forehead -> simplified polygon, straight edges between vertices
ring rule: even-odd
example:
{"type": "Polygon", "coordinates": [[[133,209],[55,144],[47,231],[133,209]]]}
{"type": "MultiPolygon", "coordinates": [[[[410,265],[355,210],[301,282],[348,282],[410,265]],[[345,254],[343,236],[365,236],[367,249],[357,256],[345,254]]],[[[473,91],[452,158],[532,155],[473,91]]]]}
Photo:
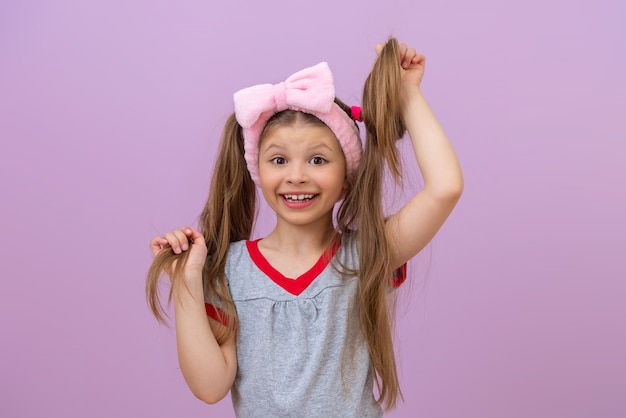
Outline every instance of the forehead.
{"type": "Polygon", "coordinates": [[[293,149],[306,148],[326,148],[330,151],[334,152],[343,153],[339,143],[335,135],[330,128],[322,124],[309,124],[298,121],[297,122],[285,125],[279,125],[266,132],[259,145],[259,151],[262,152],[275,148],[293,149]]]}

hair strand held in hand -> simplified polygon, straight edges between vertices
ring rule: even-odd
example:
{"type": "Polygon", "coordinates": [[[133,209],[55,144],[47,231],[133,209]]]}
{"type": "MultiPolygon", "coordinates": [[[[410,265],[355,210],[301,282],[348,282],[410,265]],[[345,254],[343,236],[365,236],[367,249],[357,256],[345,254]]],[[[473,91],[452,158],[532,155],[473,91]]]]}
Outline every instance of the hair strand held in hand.
{"type": "Polygon", "coordinates": [[[359,235],[359,300],[357,304],[361,328],[367,341],[371,360],[377,375],[376,381],[380,395],[379,400],[389,410],[395,407],[398,396],[402,397],[399,384],[392,339],[393,317],[390,313],[390,300],[395,292],[389,292],[389,281],[396,266],[392,266],[389,242],[385,233],[382,200],[382,188],[385,163],[396,180],[401,176],[400,165],[396,143],[404,134],[405,128],[401,118],[401,92],[400,67],[398,61],[398,42],[391,38],[380,53],[366,82],[363,91],[362,116],[367,130],[364,154],[353,187],[338,213],[338,226],[341,231],[357,230],[359,235]]]}
{"type": "MultiPolygon", "coordinates": [[[[200,217],[200,224],[207,247],[207,258],[210,262],[205,263],[203,275],[206,294],[215,299],[210,301],[214,306],[218,306],[225,315],[228,326],[223,328],[223,335],[216,335],[216,339],[221,343],[230,339],[236,331],[236,311],[229,292],[224,274],[227,253],[230,243],[250,238],[256,213],[256,188],[246,167],[241,129],[233,113],[228,119],[222,134],[219,153],[217,157],[208,198],[200,217]]],[[[172,265],[176,261],[176,267],[171,277],[172,289],[177,281],[183,280],[182,272],[188,256],[188,251],[177,255],[172,251],[164,251],[155,258],[147,276],[146,290],[149,307],[160,322],[164,322],[166,315],[158,293],[158,283],[160,276],[170,271],[172,265]]],[[[168,304],[172,298],[172,290],[170,290],[168,304]]]]}

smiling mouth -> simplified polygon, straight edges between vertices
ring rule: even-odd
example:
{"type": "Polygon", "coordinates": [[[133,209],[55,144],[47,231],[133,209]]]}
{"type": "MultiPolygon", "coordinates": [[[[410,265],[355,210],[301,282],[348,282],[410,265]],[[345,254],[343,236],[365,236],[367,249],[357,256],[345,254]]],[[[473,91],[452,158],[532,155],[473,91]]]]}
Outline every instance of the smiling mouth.
{"type": "Polygon", "coordinates": [[[303,202],[308,201],[314,198],[317,195],[311,194],[283,194],[285,195],[280,195],[288,202],[303,202]]]}

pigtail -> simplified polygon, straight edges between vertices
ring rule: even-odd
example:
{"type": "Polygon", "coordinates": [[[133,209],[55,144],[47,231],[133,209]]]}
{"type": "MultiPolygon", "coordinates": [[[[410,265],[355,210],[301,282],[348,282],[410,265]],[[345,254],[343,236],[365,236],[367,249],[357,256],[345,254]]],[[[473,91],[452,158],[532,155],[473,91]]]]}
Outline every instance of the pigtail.
{"type": "Polygon", "coordinates": [[[406,130],[401,115],[401,102],[400,98],[401,86],[401,69],[398,61],[399,51],[397,39],[391,38],[380,53],[364,85],[362,100],[362,118],[366,128],[366,151],[370,150],[376,160],[381,158],[387,165],[395,180],[399,181],[401,176],[400,163],[396,141],[402,138],[406,130]]]}
{"type": "Polygon", "coordinates": [[[367,132],[364,152],[352,189],[338,212],[338,228],[344,232],[356,229],[358,233],[359,269],[359,284],[357,308],[360,326],[367,342],[371,361],[376,374],[376,382],[379,395],[378,402],[385,405],[386,410],[394,409],[398,396],[402,397],[400,390],[392,339],[392,317],[389,307],[389,287],[394,267],[391,258],[390,245],[385,233],[382,194],[384,168],[386,164],[396,181],[400,180],[401,172],[396,141],[403,136],[405,128],[401,118],[400,85],[401,79],[398,54],[398,42],[391,38],[380,53],[364,86],[362,102],[362,116],[367,132]]]}
{"type": "MultiPolygon", "coordinates": [[[[242,130],[233,113],[228,119],[222,133],[220,148],[214,169],[208,198],[199,220],[208,251],[207,261],[204,266],[203,277],[205,291],[210,303],[220,308],[217,313],[223,317],[221,322],[227,325],[216,338],[220,344],[231,338],[235,334],[236,312],[229,292],[224,273],[227,255],[230,243],[246,239],[250,239],[256,212],[256,187],[249,174],[244,157],[244,151],[242,130]]],[[[159,277],[170,270],[175,261],[176,265],[171,278],[172,283],[183,279],[182,273],[188,258],[188,251],[177,255],[172,251],[164,251],[155,258],[147,274],[146,291],[148,304],[158,321],[164,322],[167,315],[159,298],[158,289],[159,277]]],[[[168,303],[171,303],[173,284],[168,295],[168,303]]]]}

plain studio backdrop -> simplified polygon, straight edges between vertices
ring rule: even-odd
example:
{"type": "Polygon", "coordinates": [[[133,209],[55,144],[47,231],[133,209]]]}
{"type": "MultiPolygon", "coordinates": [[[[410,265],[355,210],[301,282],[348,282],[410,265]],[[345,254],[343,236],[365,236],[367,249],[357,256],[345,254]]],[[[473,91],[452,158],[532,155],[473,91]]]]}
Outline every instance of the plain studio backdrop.
{"type": "MultiPolygon", "coordinates": [[[[3,1],[0,6],[0,162],[1,177],[0,416],[10,417],[232,417],[229,398],[211,407],[194,398],[186,386],[177,363],[174,329],[158,325],[147,308],[144,293],[145,274],[151,261],[147,242],[154,236],[185,224],[194,225],[205,201],[221,126],[232,109],[232,92],[253,84],[278,81],[302,68],[327,60],[335,76],[338,96],[350,104],[360,104],[361,88],[374,60],[374,45],[394,35],[428,57],[423,90],[459,154],[466,180],[464,197],[431,245],[410,264],[410,282],[399,290],[397,344],[404,400],[389,417],[466,418],[616,418],[626,416],[625,200],[626,10],[624,1],[406,1],[146,1],[3,1]]],[[[421,185],[410,150],[404,142],[407,192],[389,191],[395,205],[421,185]]],[[[262,210],[255,236],[262,236],[274,225],[272,214],[262,210]]]]}

